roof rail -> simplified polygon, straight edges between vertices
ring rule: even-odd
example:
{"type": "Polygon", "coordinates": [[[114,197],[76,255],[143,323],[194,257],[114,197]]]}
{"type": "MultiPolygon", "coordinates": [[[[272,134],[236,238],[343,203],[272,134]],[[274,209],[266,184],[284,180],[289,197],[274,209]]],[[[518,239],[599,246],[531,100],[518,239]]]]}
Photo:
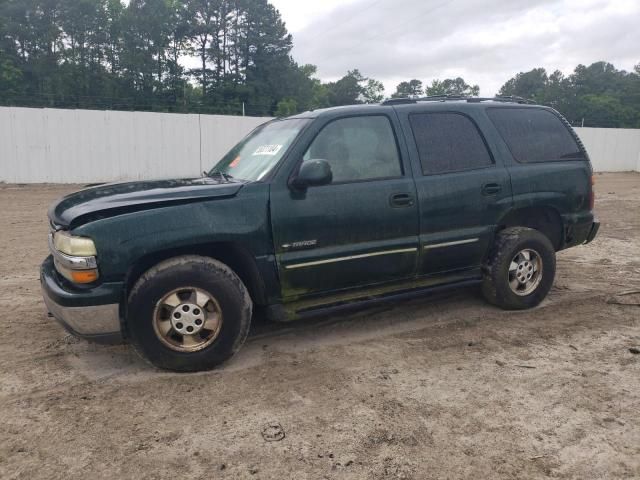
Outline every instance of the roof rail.
{"type": "Polygon", "coordinates": [[[433,101],[462,100],[466,100],[472,97],[462,95],[452,94],[444,94],[442,95],[436,95],[423,97],[418,99],[420,101],[433,101]]]}
{"type": "Polygon", "coordinates": [[[508,96],[495,96],[492,100],[496,101],[511,102],[525,104],[535,104],[538,102],[532,101],[534,100],[523,98],[525,97],[510,95],[506,95],[508,96]]]}
{"type": "Polygon", "coordinates": [[[506,96],[484,97],[475,97],[460,95],[446,94],[448,95],[439,95],[416,98],[403,97],[399,98],[392,98],[384,101],[380,105],[389,105],[412,104],[419,102],[429,102],[462,101],[466,101],[469,103],[478,103],[486,101],[491,101],[508,103],[529,104],[536,104],[536,102],[532,100],[517,96],[506,96]]]}
{"type": "Polygon", "coordinates": [[[397,98],[391,98],[386,100],[381,103],[381,105],[389,105],[406,104],[410,104],[417,103],[417,99],[413,99],[408,97],[401,97],[397,98]]]}

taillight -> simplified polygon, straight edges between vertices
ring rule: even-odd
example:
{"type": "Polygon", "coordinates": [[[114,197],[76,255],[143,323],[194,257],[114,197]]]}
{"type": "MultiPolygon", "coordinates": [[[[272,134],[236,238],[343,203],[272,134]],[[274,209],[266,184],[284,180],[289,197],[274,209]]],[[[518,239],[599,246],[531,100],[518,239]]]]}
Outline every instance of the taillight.
{"type": "Polygon", "coordinates": [[[591,185],[589,203],[589,208],[592,212],[594,210],[595,202],[595,194],[594,190],[595,180],[595,176],[592,175],[591,180],[591,185]]]}

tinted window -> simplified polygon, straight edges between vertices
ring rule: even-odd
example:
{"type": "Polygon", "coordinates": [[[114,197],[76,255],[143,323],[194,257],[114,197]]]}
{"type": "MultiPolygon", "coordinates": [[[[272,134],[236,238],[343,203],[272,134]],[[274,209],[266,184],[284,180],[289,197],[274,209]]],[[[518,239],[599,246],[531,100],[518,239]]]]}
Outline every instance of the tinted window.
{"type": "Polygon", "coordinates": [[[363,116],[336,120],[325,126],[315,139],[304,156],[304,160],[315,159],[323,159],[328,161],[332,169],[333,175],[333,182],[342,182],[402,176],[402,171],[395,138],[391,125],[387,117],[383,116],[363,116]]]}
{"type": "Polygon", "coordinates": [[[561,120],[554,114],[546,110],[533,108],[492,108],[487,110],[488,115],[509,147],[516,161],[529,163],[578,159],[584,158],[575,140],[561,120]]]}
{"type": "Polygon", "coordinates": [[[492,159],[482,138],[476,126],[470,119],[463,115],[454,113],[430,113],[428,114],[413,114],[409,118],[418,149],[423,172],[426,175],[480,168],[492,165],[492,159]]]}

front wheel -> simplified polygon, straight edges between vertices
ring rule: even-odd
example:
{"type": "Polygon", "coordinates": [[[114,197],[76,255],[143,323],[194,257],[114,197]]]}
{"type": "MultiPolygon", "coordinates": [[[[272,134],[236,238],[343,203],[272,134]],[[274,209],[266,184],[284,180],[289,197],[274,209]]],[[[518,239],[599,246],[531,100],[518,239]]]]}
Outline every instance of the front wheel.
{"type": "Polygon", "coordinates": [[[183,256],[164,261],[147,271],[136,283],[129,297],[127,316],[127,326],[130,339],[135,349],[155,366],[176,371],[194,371],[211,369],[228,359],[240,348],[248,333],[252,312],[252,302],[244,285],[237,275],[227,266],[216,260],[207,257],[193,256],[183,256]]]}
{"type": "Polygon", "coordinates": [[[539,231],[523,227],[513,227],[504,230],[498,234],[491,254],[485,267],[482,288],[485,298],[491,303],[507,310],[517,310],[535,307],[546,297],[552,286],[555,275],[556,264],[555,251],[549,239],[539,231]]]}

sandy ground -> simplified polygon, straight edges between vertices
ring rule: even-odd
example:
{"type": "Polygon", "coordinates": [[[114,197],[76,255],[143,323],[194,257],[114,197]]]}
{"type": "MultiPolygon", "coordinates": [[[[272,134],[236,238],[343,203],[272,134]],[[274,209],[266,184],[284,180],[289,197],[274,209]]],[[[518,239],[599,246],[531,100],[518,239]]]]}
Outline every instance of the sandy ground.
{"type": "Polygon", "coordinates": [[[128,346],[101,347],[71,338],[45,314],[39,291],[37,267],[46,254],[46,208],[53,199],[78,187],[0,185],[0,307],[3,329],[0,353],[0,479],[203,478],[387,479],[614,478],[640,478],[640,356],[629,351],[640,344],[640,295],[614,296],[640,287],[640,174],[610,174],[597,177],[597,212],[604,225],[595,243],[559,253],[557,281],[547,301],[531,312],[507,313],[485,304],[474,288],[361,312],[286,326],[258,323],[242,351],[221,369],[203,374],[183,375],[157,371],[140,360],[128,346]]]}

